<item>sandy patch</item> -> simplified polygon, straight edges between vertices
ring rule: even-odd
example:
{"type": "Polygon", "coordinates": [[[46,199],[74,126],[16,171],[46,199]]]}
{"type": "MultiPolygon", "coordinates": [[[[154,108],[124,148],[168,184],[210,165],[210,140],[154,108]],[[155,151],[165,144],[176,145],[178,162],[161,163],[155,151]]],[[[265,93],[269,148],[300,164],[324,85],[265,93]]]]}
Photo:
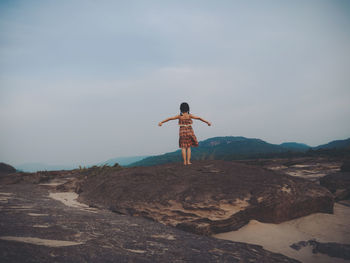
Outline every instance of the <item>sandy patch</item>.
{"type": "Polygon", "coordinates": [[[11,193],[0,192],[0,203],[8,203],[8,200],[11,199],[13,194],[11,193]]]}
{"type": "Polygon", "coordinates": [[[345,262],[350,262],[339,258],[333,258],[323,254],[313,254],[310,247],[303,248],[298,251],[291,248],[290,245],[302,241],[306,241],[311,239],[315,239],[320,242],[334,242],[346,244],[350,244],[350,228],[348,223],[350,218],[350,207],[335,203],[334,210],[334,214],[317,213],[278,224],[262,223],[253,219],[245,226],[235,231],[213,235],[217,238],[262,245],[266,249],[274,252],[281,253],[292,258],[299,260],[305,263],[319,262],[320,263],[332,262],[336,263],[345,262]]]}
{"type": "Polygon", "coordinates": [[[32,213],[28,213],[29,216],[47,216],[50,214],[46,214],[32,213]]]}
{"type": "Polygon", "coordinates": [[[316,165],[307,165],[297,164],[295,165],[290,166],[292,167],[299,168],[313,167],[316,165]]]}
{"type": "Polygon", "coordinates": [[[151,235],[151,237],[156,238],[171,240],[176,240],[176,239],[173,235],[167,234],[160,234],[158,235],[151,235]]]}
{"type": "Polygon", "coordinates": [[[143,250],[129,249],[123,248],[126,250],[133,253],[145,253],[147,252],[143,250]]]}
{"type": "Polygon", "coordinates": [[[84,244],[80,242],[57,240],[44,239],[33,237],[27,237],[7,236],[0,236],[0,239],[10,241],[14,241],[28,243],[32,244],[45,246],[52,247],[60,247],[77,245],[84,244]]]}
{"type": "Polygon", "coordinates": [[[61,202],[67,206],[72,207],[85,208],[89,207],[85,204],[79,203],[77,200],[78,196],[79,195],[73,192],[60,192],[58,193],[49,193],[49,197],[50,197],[61,202]]]}
{"type": "Polygon", "coordinates": [[[57,186],[65,183],[69,181],[68,180],[64,180],[60,179],[61,180],[53,180],[47,183],[41,183],[38,185],[47,186],[57,186]]]}
{"type": "Polygon", "coordinates": [[[302,171],[290,171],[284,172],[287,174],[296,177],[301,177],[307,179],[317,179],[325,176],[328,173],[312,172],[308,171],[304,171],[300,170],[302,171]]]}
{"type": "Polygon", "coordinates": [[[33,225],[33,227],[38,228],[47,228],[51,226],[49,225],[42,225],[37,224],[33,225]]]}
{"type": "Polygon", "coordinates": [[[0,203],[8,203],[9,198],[7,197],[0,197],[0,203]]]}
{"type": "Polygon", "coordinates": [[[280,165],[276,166],[268,166],[267,168],[271,170],[281,170],[289,168],[288,167],[283,165],[280,165]]]}
{"type": "Polygon", "coordinates": [[[97,213],[98,211],[97,209],[89,207],[88,205],[81,203],[77,201],[78,196],[79,195],[73,192],[59,192],[57,193],[50,193],[49,196],[51,198],[59,201],[66,205],[66,206],[73,207],[88,211],[97,213]]]}

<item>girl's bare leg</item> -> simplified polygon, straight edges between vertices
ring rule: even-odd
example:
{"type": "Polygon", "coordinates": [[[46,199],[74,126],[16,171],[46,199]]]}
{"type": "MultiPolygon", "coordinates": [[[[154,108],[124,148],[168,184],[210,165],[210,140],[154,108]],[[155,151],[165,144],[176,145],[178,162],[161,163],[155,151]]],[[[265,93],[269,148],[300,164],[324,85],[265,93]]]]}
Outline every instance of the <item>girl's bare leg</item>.
{"type": "Polygon", "coordinates": [[[190,162],[191,156],[191,149],[189,146],[187,149],[187,164],[193,164],[190,162]]]}
{"type": "Polygon", "coordinates": [[[184,161],[184,165],[187,165],[186,152],[186,148],[182,148],[182,156],[184,161]]]}

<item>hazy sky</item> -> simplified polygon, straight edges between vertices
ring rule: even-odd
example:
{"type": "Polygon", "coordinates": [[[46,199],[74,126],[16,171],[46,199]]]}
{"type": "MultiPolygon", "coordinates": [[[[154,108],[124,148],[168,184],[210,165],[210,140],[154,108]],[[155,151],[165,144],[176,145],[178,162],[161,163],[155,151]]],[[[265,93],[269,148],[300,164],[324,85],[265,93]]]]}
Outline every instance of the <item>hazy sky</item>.
{"type": "Polygon", "coordinates": [[[287,141],[296,141],[314,146],[350,136],[350,1],[327,0],[301,1],[240,1],[226,0],[143,1],[51,0],[34,1],[1,0],[0,5],[0,160],[14,165],[30,162],[43,162],[51,164],[87,164],[106,160],[113,157],[158,154],[175,150],[178,146],[178,126],[172,121],[159,128],[156,123],[166,118],[178,114],[180,102],[186,101],[190,104],[191,112],[212,122],[212,128],[198,121],[193,126],[198,140],[216,136],[244,136],[278,144],[287,141]]]}

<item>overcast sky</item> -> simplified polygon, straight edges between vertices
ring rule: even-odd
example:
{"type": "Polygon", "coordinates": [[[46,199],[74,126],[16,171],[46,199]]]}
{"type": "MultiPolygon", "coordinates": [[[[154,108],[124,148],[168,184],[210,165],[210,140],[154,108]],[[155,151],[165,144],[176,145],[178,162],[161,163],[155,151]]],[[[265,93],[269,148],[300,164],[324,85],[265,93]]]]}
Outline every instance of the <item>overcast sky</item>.
{"type": "Polygon", "coordinates": [[[271,143],[294,141],[314,146],[350,136],[350,1],[327,0],[304,1],[238,1],[226,0],[142,1],[43,0],[23,1],[0,1],[0,160],[14,165],[30,162],[42,162],[52,164],[89,164],[115,157],[158,154],[176,150],[178,146],[178,126],[172,121],[158,128],[157,123],[165,118],[178,114],[180,102],[186,101],[190,104],[191,112],[212,122],[212,128],[196,120],[193,126],[199,141],[216,136],[244,136],[250,138],[259,138],[271,143]]]}

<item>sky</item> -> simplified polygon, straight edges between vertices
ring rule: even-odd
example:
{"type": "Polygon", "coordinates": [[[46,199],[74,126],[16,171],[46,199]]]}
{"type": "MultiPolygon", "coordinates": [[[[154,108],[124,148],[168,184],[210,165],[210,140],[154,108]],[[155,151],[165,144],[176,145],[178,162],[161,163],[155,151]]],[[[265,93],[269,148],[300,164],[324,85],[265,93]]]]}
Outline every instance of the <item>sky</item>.
{"type": "Polygon", "coordinates": [[[188,101],[191,113],[213,122],[211,127],[197,120],[192,126],[199,141],[216,136],[241,136],[261,139],[274,144],[294,141],[314,146],[338,139],[350,138],[350,2],[345,0],[245,1],[219,0],[140,1],[54,0],[12,1],[0,0],[0,161],[15,165],[33,162],[53,164],[92,164],[116,157],[160,154],[178,149],[178,127],[176,121],[169,122],[158,128],[158,122],[179,113],[179,104],[188,101]]]}

